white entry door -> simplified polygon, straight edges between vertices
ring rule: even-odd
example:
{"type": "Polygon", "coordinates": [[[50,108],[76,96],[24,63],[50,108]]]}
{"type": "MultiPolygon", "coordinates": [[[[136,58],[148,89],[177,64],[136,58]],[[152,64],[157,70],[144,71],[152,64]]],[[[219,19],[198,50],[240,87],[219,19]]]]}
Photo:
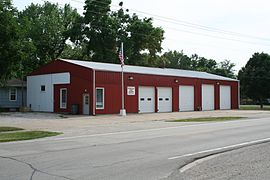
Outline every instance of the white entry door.
{"type": "Polygon", "coordinates": [[[89,115],[89,94],[83,94],[83,114],[85,115],[89,115]]]}
{"type": "Polygon", "coordinates": [[[188,86],[183,85],[179,86],[179,111],[194,111],[194,86],[188,86]]]}
{"type": "Polygon", "coordinates": [[[159,87],[157,88],[158,100],[158,112],[172,112],[172,88],[166,87],[159,87]]]}
{"type": "Polygon", "coordinates": [[[202,86],[202,110],[214,110],[214,100],[215,102],[214,93],[214,85],[210,85],[204,84],[202,86]]]}
{"type": "Polygon", "coordinates": [[[220,109],[231,109],[231,86],[227,86],[221,85],[220,88],[220,109]]]}
{"type": "Polygon", "coordinates": [[[153,87],[146,87],[142,86],[140,87],[139,88],[139,96],[138,94],[139,100],[138,98],[139,104],[138,102],[139,106],[138,112],[141,113],[148,113],[155,112],[155,88],[153,87]]]}

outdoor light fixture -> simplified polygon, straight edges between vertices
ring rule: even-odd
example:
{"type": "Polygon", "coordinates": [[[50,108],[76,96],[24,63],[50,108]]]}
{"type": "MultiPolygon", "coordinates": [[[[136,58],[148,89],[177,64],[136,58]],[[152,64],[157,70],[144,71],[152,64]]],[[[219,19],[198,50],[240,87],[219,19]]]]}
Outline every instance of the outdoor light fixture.
{"type": "Polygon", "coordinates": [[[215,83],[218,85],[221,83],[217,82],[215,83]]]}
{"type": "Polygon", "coordinates": [[[128,78],[129,80],[133,80],[134,79],[133,76],[129,76],[128,78]]]}
{"type": "Polygon", "coordinates": [[[175,79],[174,82],[177,83],[180,81],[177,79],[175,79]]]}

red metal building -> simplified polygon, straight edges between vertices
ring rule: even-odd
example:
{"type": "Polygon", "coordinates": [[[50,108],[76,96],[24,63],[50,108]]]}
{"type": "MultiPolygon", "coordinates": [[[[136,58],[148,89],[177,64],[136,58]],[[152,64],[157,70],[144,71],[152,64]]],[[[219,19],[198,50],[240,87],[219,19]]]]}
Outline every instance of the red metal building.
{"type": "MultiPolygon", "coordinates": [[[[239,83],[237,80],[202,72],[172,69],[142,67],[125,65],[124,68],[124,90],[125,108],[128,113],[167,112],[206,110],[231,109],[238,109],[239,105],[239,83]]],[[[121,106],[121,65],[72,60],[58,59],[42,67],[27,77],[27,105],[34,111],[61,112],[71,113],[74,107],[78,107],[78,114],[114,114],[119,113],[121,106]]]]}

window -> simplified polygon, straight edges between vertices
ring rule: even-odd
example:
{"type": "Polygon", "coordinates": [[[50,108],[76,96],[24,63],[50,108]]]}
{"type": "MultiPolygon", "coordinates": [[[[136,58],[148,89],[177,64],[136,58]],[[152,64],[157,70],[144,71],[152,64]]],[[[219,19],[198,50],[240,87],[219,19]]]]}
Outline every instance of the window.
{"type": "Polygon", "coordinates": [[[89,105],[89,96],[87,95],[84,96],[85,99],[84,100],[85,102],[84,103],[85,105],[89,105]]]}
{"type": "Polygon", "coordinates": [[[104,109],[104,88],[96,88],[96,109],[104,109]]]}
{"type": "Polygon", "coordinates": [[[65,88],[61,88],[60,91],[60,108],[62,109],[66,109],[67,107],[67,89],[65,88]]]}
{"type": "Polygon", "coordinates": [[[45,85],[41,85],[41,89],[40,87],[41,91],[41,92],[45,92],[46,88],[45,89],[45,85]]]}
{"type": "Polygon", "coordinates": [[[12,101],[16,101],[17,99],[17,89],[15,88],[11,88],[9,91],[9,100],[12,101]]]}

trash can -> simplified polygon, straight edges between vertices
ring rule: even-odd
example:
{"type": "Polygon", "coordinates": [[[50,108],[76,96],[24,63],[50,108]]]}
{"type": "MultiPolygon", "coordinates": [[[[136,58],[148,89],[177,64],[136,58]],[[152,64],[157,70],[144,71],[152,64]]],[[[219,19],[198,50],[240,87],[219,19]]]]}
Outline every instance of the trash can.
{"type": "Polygon", "coordinates": [[[77,104],[72,104],[71,107],[71,114],[74,115],[79,114],[79,105],[77,104]]]}

